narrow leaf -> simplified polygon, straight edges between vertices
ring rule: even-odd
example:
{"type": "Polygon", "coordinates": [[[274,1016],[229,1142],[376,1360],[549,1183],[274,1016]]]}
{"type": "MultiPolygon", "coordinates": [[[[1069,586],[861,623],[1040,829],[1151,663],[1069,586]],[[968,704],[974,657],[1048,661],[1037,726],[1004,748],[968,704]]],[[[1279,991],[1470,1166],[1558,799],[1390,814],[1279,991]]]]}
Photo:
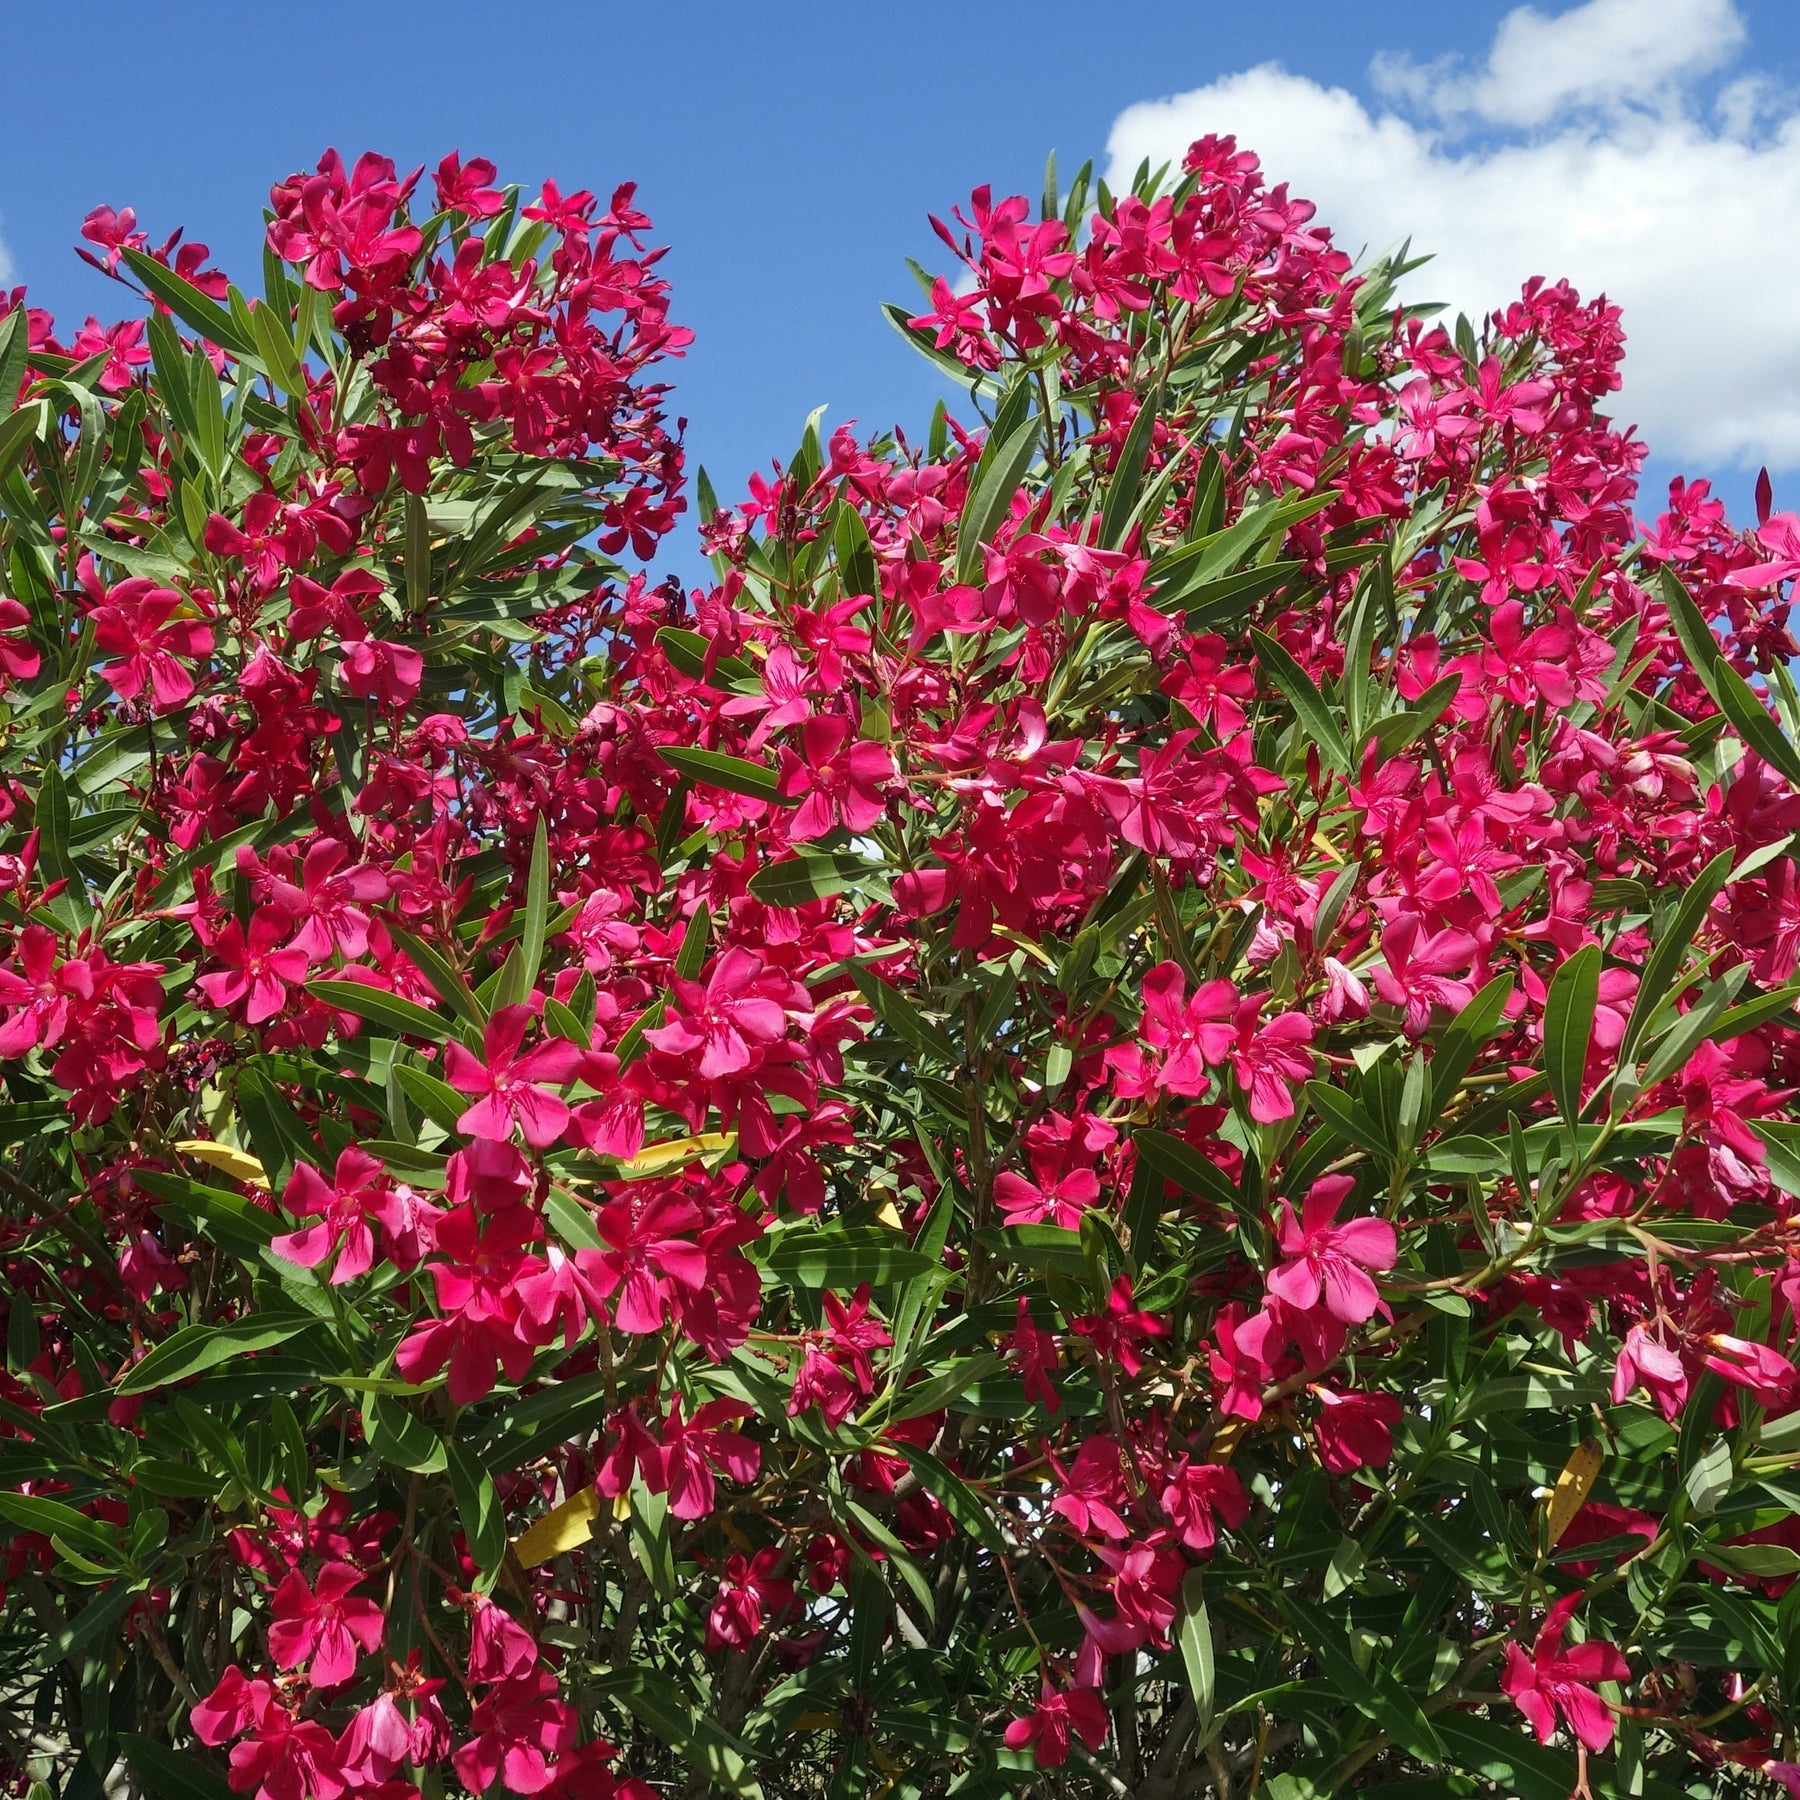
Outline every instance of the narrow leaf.
{"type": "Polygon", "coordinates": [[[1100,542],[1103,548],[1116,548],[1123,538],[1132,515],[1160,410],[1155,395],[1143,397],[1111,475],[1101,516],[1100,542]]]}
{"type": "Polygon", "coordinates": [[[485,1574],[493,1575],[502,1567],[507,1547],[504,1517],[493,1479],[461,1442],[452,1442],[447,1449],[448,1471],[469,1550],[485,1574]]]}
{"type": "Polygon", "coordinates": [[[1295,660],[1281,645],[1265,634],[1254,629],[1249,633],[1262,669],[1287,697],[1303,727],[1306,740],[1312,743],[1339,773],[1347,776],[1351,771],[1350,752],[1339,725],[1316,685],[1295,660]]]}
{"type": "Polygon", "coordinates": [[[228,310],[142,250],[124,247],[120,255],[148,290],[177,316],[216,345],[249,362],[261,365],[260,351],[250,334],[241,329],[228,310]]]}
{"type": "Polygon", "coordinates": [[[1635,1001],[1618,1049],[1618,1062],[1621,1069],[1632,1060],[1655,1011],[1677,991],[1677,978],[1688,949],[1701,926],[1712,903],[1730,877],[1734,852],[1729,849],[1720,851],[1686,889],[1666,932],[1661,933],[1644,965],[1635,1001]]]}
{"type": "Polygon", "coordinates": [[[144,1393],[184,1380],[236,1357],[289,1341],[314,1322],[307,1318],[263,1319],[253,1318],[219,1327],[200,1324],[184,1327],[153,1348],[142,1360],[127,1369],[116,1390],[123,1395],[144,1393]]]}
{"type": "Polygon", "coordinates": [[[1210,1733],[1214,1700],[1214,1656],[1211,1626],[1203,1591],[1203,1572],[1198,1568],[1189,1570],[1182,1583],[1178,1645],[1197,1715],[1196,1734],[1204,1742],[1210,1733]]]}
{"type": "Polygon", "coordinates": [[[1031,463],[1040,431],[1040,420],[1030,413],[1002,437],[1002,423],[997,420],[979,459],[971,481],[970,496],[959,525],[955,574],[958,584],[972,583],[980,573],[984,548],[1015,495],[1031,463]]]}
{"type": "Polygon", "coordinates": [[[1598,945],[1588,944],[1564,961],[1551,981],[1544,1006],[1544,1047],[1546,1072],[1560,1111],[1572,1126],[1579,1120],[1582,1084],[1595,1020],[1602,953],[1598,945]]]}
{"type": "Polygon", "coordinates": [[[1671,622],[1695,673],[1745,744],[1795,784],[1800,784],[1800,750],[1787,737],[1750,686],[1727,661],[1703,614],[1673,570],[1665,564],[1659,571],[1661,591],[1671,622]]]}
{"type": "Polygon", "coordinates": [[[427,1009],[390,991],[362,983],[338,979],[319,979],[308,984],[308,991],[335,1010],[350,1013],[395,1035],[407,1035],[440,1042],[449,1035],[448,1023],[427,1009]]]}
{"type": "Polygon", "coordinates": [[[689,781],[769,802],[781,803],[776,772],[766,766],[715,751],[675,746],[658,746],[657,755],[689,781]]]}

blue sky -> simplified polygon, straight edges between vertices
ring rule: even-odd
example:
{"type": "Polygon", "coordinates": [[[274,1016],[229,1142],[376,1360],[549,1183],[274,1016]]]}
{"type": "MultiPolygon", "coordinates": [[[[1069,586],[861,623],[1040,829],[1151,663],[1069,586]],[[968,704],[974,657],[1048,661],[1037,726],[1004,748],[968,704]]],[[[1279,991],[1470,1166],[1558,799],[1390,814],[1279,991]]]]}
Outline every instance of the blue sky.
{"type": "MultiPolygon", "coordinates": [[[[132,205],[154,236],[181,224],[248,286],[258,278],[259,209],[270,184],[334,144],[348,156],[372,146],[410,167],[454,148],[495,158],[504,178],[606,189],[632,178],[670,253],[676,316],[700,335],[677,379],[692,448],[726,496],[739,493],[750,468],[790,449],[810,408],[828,402],[828,422],[923,423],[936,385],[879,317],[878,302],[913,297],[904,257],[942,264],[925,215],[945,211],[978,182],[1035,193],[1051,146],[1066,169],[1105,152],[1121,116],[1138,103],[1185,94],[1190,109],[1138,120],[1153,137],[1229,112],[1254,148],[1265,130],[1294,168],[1330,188],[1344,153],[1295,124],[1320,114],[1319,94],[1340,88],[1379,158],[1394,128],[1409,130],[1422,202],[1449,238],[1469,229],[1457,192],[1430,189],[1510,144],[1619,150],[1620,132],[1664,130],[1663,150],[1683,156],[1687,130],[1758,177],[1800,175],[1782,134],[1800,78],[1800,10],[1768,0],[1631,0],[1622,33],[1618,0],[1586,0],[1609,72],[1649,44],[1650,73],[1631,91],[1552,95],[1547,115],[1492,96],[1507,5],[1291,0],[1280,6],[1146,0],[851,4],[466,4],[267,7],[179,1],[97,4],[9,8],[0,77],[0,238],[12,278],[65,321],[118,311],[108,285],[69,253],[83,213],[94,204],[132,205]]],[[[1800,467],[1800,336],[1795,337],[1792,447],[1782,417],[1744,444],[1706,433],[1706,393],[1645,396],[1690,467],[1708,449],[1735,501],[1761,458],[1800,467]]],[[[1346,238],[1375,241],[1390,225],[1368,193],[1345,189],[1346,238]]],[[[1532,242],[1529,216],[1510,258],[1583,254],[1590,231],[1532,242]]],[[[1491,271],[1466,257],[1445,277],[1478,290],[1491,271]]],[[[1695,338],[1730,327],[1733,292],[1720,292],[1721,325],[1695,317],[1695,338]]],[[[1769,376],[1740,370],[1740,385],[1764,395],[1769,376]]],[[[1632,279],[1670,283],[1658,264],[1632,279]]],[[[1791,210],[1769,227],[1792,238],[1791,210]]]]}

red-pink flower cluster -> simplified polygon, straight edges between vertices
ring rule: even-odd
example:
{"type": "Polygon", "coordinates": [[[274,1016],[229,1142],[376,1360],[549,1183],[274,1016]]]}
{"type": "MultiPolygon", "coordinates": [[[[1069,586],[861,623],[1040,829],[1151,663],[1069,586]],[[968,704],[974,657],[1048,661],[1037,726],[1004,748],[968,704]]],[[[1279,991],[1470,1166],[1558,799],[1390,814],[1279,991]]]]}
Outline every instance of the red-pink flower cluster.
{"type": "MultiPolygon", "coordinates": [[[[980,417],[940,417],[928,438],[840,429],[702,521],[717,579],[689,594],[611,559],[642,562],[685,507],[683,454],[654,375],[688,340],[621,186],[606,204],[449,156],[427,184],[368,154],[276,187],[268,292],[253,308],[198,247],[152,250],[129,211],[89,218],[90,261],[147,289],[148,325],[88,326],[68,346],[14,298],[17,395],[44,403],[3,494],[105,499],[13,538],[0,598],[0,1055],[12,1102],[68,1110],[76,1130],[18,1178],[2,1441],[31,1458],[70,1417],[112,1434],[78,1472],[25,1463],[9,1582],[136,1531],[126,1597],[178,1584],[198,1627],[184,1671],[146,1600],[134,1617],[161,1679],[206,1669],[184,1727],[263,1800],[447,1785],[602,1800],[651,1791],[611,1771],[633,1719],[668,1751],[731,1760],[742,1731],[840,1715],[852,1761],[877,1732],[883,1647],[1001,1672],[968,1721],[1048,1769],[1100,1755],[1139,1714],[1110,1709],[1196,1654],[1194,1596],[1220,1580],[1238,1599],[1234,1705],[1333,1661],[1282,1613],[1282,1570],[1361,1535],[1407,1562],[1357,1598],[1373,1618],[1468,1517],[1433,1461],[1495,1486],[1469,1438],[1485,1382],[1563,1380],[1572,1443],[1535,1439],[1508,1457],[1546,1486],[1602,1408],[1649,1443],[1658,1478],[1465,1554],[1496,1679],[1542,1742],[1564,1727],[1590,1752],[1614,1734],[1602,1686],[1633,1678],[1600,1589],[1571,1645],[1591,1560],[1609,1538],[1632,1558],[1692,1530],[1694,1417],[1735,1454],[1799,1408],[1794,1095],[1800,762],[1784,732],[1800,519],[1734,532],[1703,483],[1677,485],[1638,549],[1634,478],[1645,454],[1597,409],[1618,385],[1619,315],[1534,281],[1476,339],[1394,307],[1287,192],[1224,138],[1196,143],[1173,190],[1110,196],[1087,220],[982,191],[938,231],[964,266],[909,329],[973,379],[980,417]]],[[[1705,1580],[1785,1586],[1781,1525],[1710,1538],[1705,1580]]],[[[1713,1745],[1695,1683],[1646,1682],[1644,1716],[1713,1745]]],[[[1372,1674],[1358,1703],[1409,1754],[1428,1736],[1372,1674]]],[[[1328,1596],[1361,1577],[1364,1546],[1331,1564],[1328,1596]]]]}

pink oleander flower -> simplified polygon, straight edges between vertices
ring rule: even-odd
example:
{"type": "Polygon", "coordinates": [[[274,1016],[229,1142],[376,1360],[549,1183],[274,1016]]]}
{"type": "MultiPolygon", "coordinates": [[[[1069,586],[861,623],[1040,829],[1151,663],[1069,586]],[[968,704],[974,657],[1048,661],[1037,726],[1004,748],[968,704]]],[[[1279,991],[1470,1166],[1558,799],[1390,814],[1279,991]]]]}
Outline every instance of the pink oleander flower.
{"type": "Polygon", "coordinates": [[[1229,1529],[1239,1528],[1249,1515],[1250,1501],[1237,1474],[1226,1464],[1196,1461],[1184,1456],[1168,1469],[1159,1495],[1160,1503],[1180,1541],[1192,1552],[1203,1555],[1212,1550],[1221,1521],[1229,1529]]]}
{"type": "Polygon", "coordinates": [[[800,725],[800,753],[784,748],[781,754],[780,793],[800,802],[786,822],[789,840],[798,842],[819,838],[840,824],[853,833],[865,831],[886,812],[884,790],[897,774],[891,752],[882,743],[853,737],[853,723],[837,714],[807,718],[800,725]]]}
{"type": "Polygon", "coordinates": [[[559,1684],[553,1671],[540,1667],[526,1675],[501,1681],[476,1702],[469,1720],[474,1736],[455,1750],[451,1763],[459,1780],[474,1794],[486,1793],[498,1779],[511,1794],[530,1795],[544,1791],[556,1780],[552,1760],[575,1747],[579,1728],[575,1709],[559,1697],[559,1684]]]}
{"type": "Polygon", "coordinates": [[[1759,1405],[1781,1412],[1793,1406],[1800,1393],[1800,1374],[1786,1356],[1768,1346],[1723,1333],[1713,1333],[1702,1339],[1702,1360],[1706,1367],[1726,1380],[1748,1391],[1759,1405]]]}
{"type": "Polygon", "coordinates": [[[994,1200],[1010,1224],[1049,1223],[1070,1231],[1078,1228],[1083,1212],[1099,1198],[1100,1184],[1095,1170],[1078,1168],[1045,1178],[1044,1186],[1015,1171],[1003,1171],[993,1179],[994,1200]]]}
{"type": "Polygon", "coordinates": [[[136,699],[148,689],[157,712],[171,711],[193,695],[196,675],[188,665],[211,654],[216,643],[211,625],[185,610],[193,604],[175,590],[157,587],[145,577],[130,577],[110,589],[91,613],[96,649],[120,660],[104,664],[98,672],[122,699],[136,699]]]}
{"type": "Polygon", "coordinates": [[[1209,1070],[1223,1062],[1239,1037],[1235,1017],[1239,1003],[1238,991],[1222,978],[1203,983],[1189,996],[1179,965],[1168,960],[1148,970],[1140,983],[1144,1009],[1138,1032],[1150,1055],[1135,1047],[1111,1050],[1106,1055],[1120,1093],[1133,1097],[1159,1092],[1192,1097],[1204,1094],[1210,1083],[1209,1070]]]}
{"type": "Polygon", "coordinates": [[[1267,1292],[1302,1313],[1323,1304],[1331,1316],[1347,1324],[1361,1323],[1372,1316],[1380,1305],[1378,1289],[1369,1274],[1392,1268],[1399,1252],[1395,1227],[1383,1218],[1363,1217],[1336,1223],[1338,1210],[1356,1186],[1352,1176],[1330,1176],[1313,1182],[1297,1218],[1291,1203],[1283,1200],[1277,1228],[1277,1243],[1286,1260],[1267,1275],[1267,1292]]]}
{"type": "Polygon", "coordinates": [[[768,967],[756,953],[735,946],[713,961],[703,983],[675,976],[670,987],[679,1008],[665,1024],[645,1032],[646,1042],[673,1056],[690,1056],[699,1051],[697,1071],[703,1080],[717,1080],[750,1069],[760,1054],[786,1037],[790,1010],[806,1006],[806,996],[789,978],[768,967]]]}
{"type": "Polygon", "coordinates": [[[1090,1687],[1078,1687],[1060,1691],[1045,1684],[1034,1712],[1008,1724],[1003,1739],[1010,1750],[1030,1749],[1039,1767],[1058,1768],[1067,1762],[1073,1742],[1078,1738],[1091,1751],[1099,1751],[1110,1731],[1110,1718],[1101,1696],[1090,1687]]]}
{"type": "Polygon", "coordinates": [[[1163,1319],[1136,1306],[1132,1280],[1121,1274],[1111,1288],[1104,1313],[1070,1318],[1070,1329],[1089,1341],[1097,1357],[1115,1361],[1126,1376],[1134,1378],[1144,1365],[1139,1346],[1168,1337],[1169,1327],[1163,1319]]]}
{"type": "Polygon", "coordinates": [[[1474,985],[1466,976],[1478,947],[1469,933],[1451,929],[1427,934],[1422,919],[1409,912],[1386,927],[1382,936],[1383,964],[1370,971],[1378,996],[1384,1001],[1403,1010],[1403,1028],[1410,1037],[1424,1036],[1436,1006],[1458,1011],[1473,998],[1474,985]]]}
{"type": "Polygon", "coordinates": [[[353,1593],[365,1578],[362,1572],[342,1562],[328,1562],[320,1569],[315,1585],[310,1588],[299,1570],[291,1571],[275,1590],[271,1600],[272,1618],[268,1633],[270,1652],[280,1667],[294,1668],[306,1665],[316,1687],[332,1688],[352,1678],[361,1653],[373,1651],[381,1644],[385,1631],[385,1614],[379,1602],[353,1593]]]}
{"type": "Polygon", "coordinates": [[[459,1130],[476,1137],[506,1140],[517,1126],[534,1149],[556,1142],[569,1123],[569,1107],[551,1088],[571,1082],[583,1067],[583,1051],[563,1038],[548,1038],[523,1055],[518,1049],[533,1018],[532,1008],[522,1005],[501,1007],[486,1023],[480,1059],[455,1040],[446,1045],[444,1071],[448,1084],[475,1099],[456,1122],[459,1130]]]}
{"type": "Polygon", "coordinates": [[[1551,1741],[1560,1716],[1587,1750],[1599,1752],[1612,1744],[1616,1720],[1594,1685],[1602,1681],[1623,1682],[1630,1678],[1629,1662],[1616,1646],[1594,1638],[1565,1649],[1565,1631],[1583,1596],[1576,1592],[1557,1601],[1547,1613],[1529,1654],[1517,1642],[1506,1645],[1507,1665],[1500,1684],[1527,1719],[1541,1744],[1551,1741]]]}
{"type": "Polygon", "coordinates": [[[285,1010],[292,990],[305,981],[309,959],[304,951],[284,942],[293,924],[289,915],[280,906],[259,907],[252,916],[248,935],[235,917],[229,920],[209,945],[213,955],[226,969],[199,977],[197,985],[212,1004],[222,1010],[244,1001],[246,1023],[256,1026],[285,1010]]]}
{"type": "Polygon", "coordinates": [[[1056,1413],[1061,1403],[1054,1379],[1059,1366],[1058,1345],[1055,1335],[1039,1326],[1033,1319],[1028,1299],[1022,1294],[1018,1300],[1013,1330],[1002,1346],[1021,1375],[1025,1399],[1043,1404],[1049,1412],[1056,1413]]]}
{"type": "Polygon", "coordinates": [[[470,1636],[467,1674],[471,1683],[494,1682],[524,1678],[538,1663],[538,1647],[535,1639],[504,1606],[477,1596],[470,1603],[470,1636]]]}
{"type": "Polygon", "coordinates": [[[730,1423],[754,1416],[754,1409],[746,1403],[726,1398],[705,1402],[684,1422],[679,1397],[672,1404],[662,1432],[663,1477],[667,1485],[671,1515],[690,1521],[710,1516],[716,1503],[715,1472],[746,1485],[755,1480],[761,1465],[761,1448],[745,1434],[728,1429],[730,1423]]]}
{"type": "Polygon", "coordinates": [[[1655,1340],[1645,1325],[1639,1324],[1628,1329],[1616,1359],[1611,1398],[1618,1405],[1639,1385],[1645,1386],[1665,1420],[1672,1423],[1685,1405],[1691,1380],[1680,1356],[1655,1340]]]}
{"type": "Polygon", "coordinates": [[[1386,1467],[1393,1457],[1392,1429],[1402,1418],[1402,1406],[1395,1396],[1383,1393],[1341,1392],[1317,1385],[1311,1391],[1321,1407],[1314,1421],[1314,1434],[1324,1467],[1341,1474],[1365,1467],[1386,1467]]]}
{"type": "Polygon", "coordinates": [[[334,1286],[364,1275],[373,1265],[377,1240],[370,1221],[394,1231],[401,1227],[400,1204],[383,1164],[352,1144],[340,1153],[330,1183],[310,1163],[296,1161],[282,1197],[283,1208],[297,1217],[317,1217],[318,1223],[273,1238],[269,1246],[275,1254],[303,1268],[317,1267],[335,1248],[338,1253],[330,1279],[334,1286]]]}
{"type": "Polygon", "coordinates": [[[741,1651],[748,1649],[769,1623],[783,1621],[798,1605],[795,1584],[782,1573],[783,1553],[774,1547],[759,1550],[749,1557],[735,1551],[727,1558],[725,1572],[707,1621],[706,1648],[710,1652],[727,1647],[741,1651]]]}
{"type": "Polygon", "coordinates": [[[1247,1096],[1252,1119],[1265,1125],[1294,1116],[1293,1086],[1312,1078],[1315,1064],[1309,1046],[1313,1037],[1313,1023],[1301,1012],[1286,1012],[1262,1024],[1260,996],[1241,1002],[1235,1013],[1236,1037],[1229,1056],[1233,1072],[1247,1096]]]}

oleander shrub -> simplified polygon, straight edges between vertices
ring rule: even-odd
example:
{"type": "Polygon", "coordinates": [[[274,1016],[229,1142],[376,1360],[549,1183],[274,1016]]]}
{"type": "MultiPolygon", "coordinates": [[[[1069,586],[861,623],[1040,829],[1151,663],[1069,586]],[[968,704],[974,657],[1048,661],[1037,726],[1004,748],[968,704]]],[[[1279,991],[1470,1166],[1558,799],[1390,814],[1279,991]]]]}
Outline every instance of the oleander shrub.
{"type": "Polygon", "coordinates": [[[731,509],[693,483],[712,580],[689,591],[655,563],[690,496],[666,384],[686,342],[633,191],[525,194],[453,155],[430,177],[332,155],[272,190],[260,298],[109,208],[87,220],[88,261],[133,291],[125,322],[68,335],[14,294],[0,324],[0,1119],[7,1370],[0,1382],[0,1737],[15,1790],[62,1797],[821,1796],[1614,1797],[1798,1793],[1800,1016],[1800,759],[1789,616],[1800,524],[1762,489],[1756,528],[1734,529],[1704,482],[1676,483],[1653,525],[1634,514],[1643,446],[1608,417],[1624,345],[1617,308],[1540,280],[1476,328],[1395,303],[1405,253],[1361,269],[1230,140],[1204,139],[1176,171],[970,204],[938,227],[951,271],[891,320],[955,385],[923,430],[868,437],[818,424],[731,509]]]}

